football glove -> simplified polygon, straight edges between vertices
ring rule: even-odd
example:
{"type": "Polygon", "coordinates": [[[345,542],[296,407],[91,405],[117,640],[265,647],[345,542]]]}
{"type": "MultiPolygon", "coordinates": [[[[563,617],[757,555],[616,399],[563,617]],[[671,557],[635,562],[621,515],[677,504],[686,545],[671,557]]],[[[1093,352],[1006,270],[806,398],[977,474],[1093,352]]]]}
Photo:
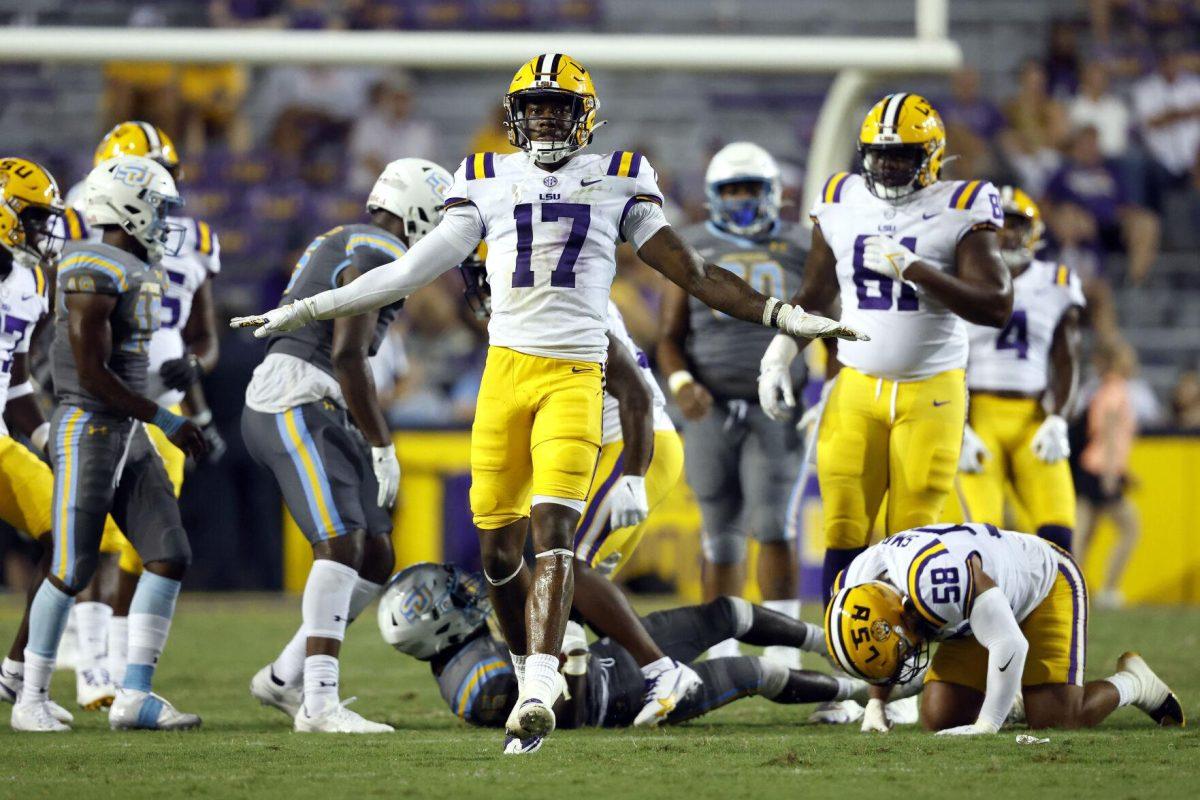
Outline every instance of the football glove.
{"type": "Polygon", "coordinates": [[[990,452],[983,441],[968,423],[964,430],[959,462],[959,470],[964,473],[971,474],[978,474],[983,472],[985,462],[992,457],[990,452]]]}
{"type": "Polygon", "coordinates": [[[378,484],[377,505],[383,508],[391,508],[394,504],[397,496],[401,472],[394,446],[390,444],[384,447],[372,447],[372,465],[378,484]]]}
{"type": "Polygon", "coordinates": [[[1044,463],[1054,463],[1069,457],[1070,449],[1067,432],[1068,428],[1067,422],[1060,415],[1050,414],[1040,425],[1031,442],[1031,447],[1036,457],[1044,463]]]}
{"type": "Polygon", "coordinates": [[[862,732],[886,733],[890,731],[891,725],[887,718],[884,701],[877,698],[870,698],[866,704],[861,727],[862,732]]]}
{"type": "Polygon", "coordinates": [[[864,243],[863,264],[868,269],[903,281],[905,272],[911,264],[919,260],[918,256],[898,241],[885,236],[877,235],[866,238],[864,243]]]}
{"type": "Polygon", "coordinates": [[[610,494],[610,526],[612,530],[638,525],[646,519],[649,513],[649,509],[644,476],[622,475],[615,484],[610,494]]]}
{"type": "Polygon", "coordinates": [[[203,373],[198,357],[193,354],[188,354],[182,357],[165,361],[160,366],[159,373],[164,385],[171,389],[184,391],[200,379],[203,373]]]}
{"type": "Polygon", "coordinates": [[[808,339],[829,337],[857,341],[870,341],[868,336],[838,321],[805,312],[802,308],[781,302],[775,320],[775,327],[787,334],[808,339]]]}
{"type": "Polygon", "coordinates": [[[201,432],[208,445],[208,449],[207,454],[203,457],[203,462],[210,465],[218,463],[227,451],[227,445],[225,441],[218,430],[216,425],[209,421],[208,423],[201,426],[201,432]]]}
{"type": "Polygon", "coordinates": [[[229,322],[232,328],[255,328],[254,333],[255,338],[264,338],[272,334],[294,331],[315,320],[316,313],[312,298],[303,298],[293,303],[271,310],[259,315],[235,317],[229,322]]]}
{"type": "Polygon", "coordinates": [[[791,411],[796,406],[790,371],[790,364],[799,351],[798,345],[792,337],[780,334],[773,337],[760,362],[760,371],[757,384],[760,404],[767,416],[778,422],[786,422],[791,416],[791,411]]]}

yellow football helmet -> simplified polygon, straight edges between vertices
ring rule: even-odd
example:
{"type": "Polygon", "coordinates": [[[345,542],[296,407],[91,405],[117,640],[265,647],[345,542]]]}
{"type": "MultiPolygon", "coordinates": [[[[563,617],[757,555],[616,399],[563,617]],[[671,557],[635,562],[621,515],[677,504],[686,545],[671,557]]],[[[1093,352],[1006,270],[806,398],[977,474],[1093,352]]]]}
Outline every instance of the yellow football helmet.
{"type": "Polygon", "coordinates": [[[56,219],[66,210],[57,184],[50,172],[36,162],[14,157],[0,158],[0,244],[15,257],[25,256],[41,260],[54,256],[64,237],[55,232],[56,219]]]}
{"type": "Polygon", "coordinates": [[[1001,256],[1010,269],[1020,269],[1032,260],[1036,251],[1042,244],[1041,240],[1045,227],[1040,210],[1031,197],[1021,189],[1015,186],[1003,186],[1000,190],[1001,203],[1005,219],[1004,227],[1000,232],[1001,256]]]}
{"type": "Polygon", "coordinates": [[[940,175],[946,142],[945,129],[939,114],[923,96],[909,93],[896,93],[888,95],[876,103],[864,118],[859,135],[858,148],[864,177],[871,192],[882,199],[895,200],[905,197],[936,182],[940,175]]]}
{"type": "Polygon", "coordinates": [[[886,685],[906,682],[916,677],[928,664],[929,654],[928,645],[906,625],[904,612],[905,602],[903,596],[892,586],[881,581],[872,581],[860,585],[843,588],[835,594],[827,608],[825,623],[826,644],[833,661],[849,674],[873,684],[886,685]]]}
{"type": "Polygon", "coordinates": [[[597,120],[599,103],[591,76],[584,66],[566,54],[545,52],[527,62],[517,71],[504,98],[505,120],[509,141],[512,145],[528,152],[540,163],[556,163],[568,158],[591,142],[594,130],[604,123],[597,120]],[[553,103],[563,106],[564,116],[547,113],[546,106],[553,103]],[[532,115],[527,112],[531,104],[538,113],[532,115]]]}
{"type": "Polygon", "coordinates": [[[94,154],[94,167],[105,161],[121,155],[143,156],[158,162],[175,176],[179,165],[179,156],[171,138],[161,129],[149,123],[135,120],[119,123],[108,132],[97,147],[94,154]]]}

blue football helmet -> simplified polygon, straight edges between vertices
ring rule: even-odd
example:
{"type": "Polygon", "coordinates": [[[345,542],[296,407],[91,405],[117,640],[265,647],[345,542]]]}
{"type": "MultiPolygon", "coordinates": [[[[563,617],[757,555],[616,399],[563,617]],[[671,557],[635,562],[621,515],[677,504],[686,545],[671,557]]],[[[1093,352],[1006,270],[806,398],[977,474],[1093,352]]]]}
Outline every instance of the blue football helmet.
{"type": "Polygon", "coordinates": [[[707,202],[711,221],[720,228],[740,236],[755,237],[768,232],[778,220],[782,204],[782,182],[780,169],[770,154],[758,145],[748,142],[734,142],[724,147],[714,155],[706,170],[705,181],[707,202]],[[726,199],[721,197],[721,187],[734,183],[759,183],[760,187],[756,195],[748,198],[726,199]]]}

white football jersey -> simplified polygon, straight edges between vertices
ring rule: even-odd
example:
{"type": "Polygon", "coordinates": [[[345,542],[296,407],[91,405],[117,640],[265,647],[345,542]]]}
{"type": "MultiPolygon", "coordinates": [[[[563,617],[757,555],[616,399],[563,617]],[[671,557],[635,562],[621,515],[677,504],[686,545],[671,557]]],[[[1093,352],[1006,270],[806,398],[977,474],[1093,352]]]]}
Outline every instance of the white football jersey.
{"type": "Polygon", "coordinates": [[[969,353],[967,379],[969,389],[977,391],[1015,391],[1036,395],[1045,389],[1048,381],[1049,359],[1055,332],[1064,314],[1072,307],[1085,307],[1081,279],[1067,267],[1046,261],[1034,260],[1013,282],[1014,301],[1012,317],[1007,325],[1001,329],[966,323],[969,341],[969,353]]]}
{"type": "Polygon", "coordinates": [[[3,417],[15,354],[28,352],[36,323],[49,312],[49,301],[45,276],[40,267],[32,270],[13,263],[10,273],[0,283],[0,435],[8,435],[8,430],[3,417]]]}
{"type": "Polygon", "coordinates": [[[615,273],[615,252],[629,211],[641,201],[663,204],[654,169],[639,153],[620,151],[604,155],[579,154],[553,173],[540,168],[524,153],[507,154],[479,153],[469,156],[457,170],[445,207],[473,205],[482,220],[484,241],[487,247],[486,268],[492,294],[489,343],[537,356],[604,363],[607,350],[607,312],[610,289],[615,273]]]}
{"type": "MultiPolygon", "coordinates": [[[[181,357],[187,351],[181,333],[189,318],[195,293],[203,282],[220,272],[219,242],[216,234],[206,222],[188,217],[170,217],[169,222],[182,227],[182,240],[176,255],[165,254],[160,262],[168,280],[163,293],[159,328],[153,333],[148,350],[148,396],[169,407],[182,401],[184,393],[163,386],[158,374],[159,368],[165,361],[181,357]]],[[[81,212],[68,207],[64,220],[67,238],[100,241],[100,232],[86,226],[81,212]]]]}
{"type": "Polygon", "coordinates": [[[899,202],[886,201],[872,194],[861,176],[840,172],[829,179],[810,213],[836,258],[836,269],[841,301],[841,321],[869,335],[871,340],[838,342],[839,361],[871,376],[897,380],[917,380],[967,365],[967,337],[963,320],[915,284],[899,281],[866,268],[863,263],[865,240],[872,235],[883,235],[900,241],[923,261],[945,272],[953,272],[956,248],[962,237],[977,226],[1002,227],[1004,217],[997,189],[986,181],[944,181],[920,190],[899,202]]]}
{"type": "MultiPolygon", "coordinates": [[[[942,639],[969,633],[969,617],[975,594],[972,576],[965,563],[972,554],[980,555],[984,572],[993,579],[1008,601],[1018,622],[1024,621],[1048,595],[1060,570],[1060,555],[1049,543],[1033,535],[1002,530],[991,525],[968,523],[956,525],[934,525],[910,530],[890,536],[860,554],[834,583],[837,590],[875,580],[883,580],[911,599],[916,610],[937,632],[933,638],[942,639]]],[[[1068,580],[1080,580],[1076,569],[1066,570],[1068,580]]]]}
{"type": "MultiPolygon", "coordinates": [[[[641,369],[644,378],[651,389],[654,419],[653,427],[655,431],[671,431],[676,430],[666,411],[666,399],[655,377],[645,354],[634,342],[627,331],[621,314],[616,305],[610,301],[608,305],[608,330],[629,352],[641,369]]],[[[605,391],[603,399],[603,422],[602,445],[622,441],[623,435],[620,423],[619,401],[609,392],[605,391]]]]}

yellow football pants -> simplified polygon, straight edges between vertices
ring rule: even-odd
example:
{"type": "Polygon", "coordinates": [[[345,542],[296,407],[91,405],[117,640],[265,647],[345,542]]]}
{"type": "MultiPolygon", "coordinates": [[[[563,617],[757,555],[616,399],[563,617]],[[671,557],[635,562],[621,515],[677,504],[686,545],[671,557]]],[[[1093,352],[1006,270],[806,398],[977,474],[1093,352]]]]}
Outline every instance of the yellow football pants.
{"type": "Polygon", "coordinates": [[[496,346],[489,348],[480,388],[471,438],[471,472],[470,503],[476,527],[486,530],[496,529],[529,515],[531,498],[550,497],[582,502],[588,494],[600,445],[602,425],[603,368],[599,363],[539,357],[496,346]]]}
{"type": "MultiPolygon", "coordinates": [[[[601,449],[597,468],[575,538],[575,556],[610,577],[620,571],[635,551],[645,531],[645,523],[612,530],[609,523],[610,506],[607,501],[611,488],[624,472],[624,443],[619,441],[605,445],[601,449]]],[[[683,469],[684,455],[682,441],[676,431],[655,431],[652,459],[645,475],[645,487],[651,515],[677,484],[683,469]]]]}
{"type": "MultiPolygon", "coordinates": [[[[161,429],[154,425],[146,424],[145,428],[150,440],[163,462],[165,469],[173,487],[176,498],[180,495],[184,478],[186,455],[168,439],[161,429]]],[[[120,555],[119,568],[123,571],[139,575],[143,572],[143,564],[136,550],[130,542],[122,536],[123,541],[120,545],[118,551],[120,555]]],[[[169,409],[173,414],[182,415],[182,410],[178,404],[169,409]]]]}
{"type": "Polygon", "coordinates": [[[817,471],[823,505],[826,547],[834,549],[860,548],[869,545],[872,525],[886,494],[888,500],[884,522],[887,534],[938,522],[947,496],[951,492],[960,451],[966,407],[965,375],[961,369],[947,371],[919,381],[899,382],[870,376],[848,367],[841,368],[821,419],[817,448],[817,471]]]}
{"type": "Polygon", "coordinates": [[[1051,464],[1044,463],[1034,455],[1031,445],[1034,435],[1046,416],[1037,399],[1005,398],[981,393],[970,396],[970,424],[991,453],[980,474],[961,474],[959,478],[966,503],[961,520],[1005,526],[1005,485],[1013,486],[1016,502],[1025,518],[1023,527],[1032,531],[1049,524],[1073,528],[1075,524],[1075,495],[1069,464],[1065,459],[1051,464]]]}

